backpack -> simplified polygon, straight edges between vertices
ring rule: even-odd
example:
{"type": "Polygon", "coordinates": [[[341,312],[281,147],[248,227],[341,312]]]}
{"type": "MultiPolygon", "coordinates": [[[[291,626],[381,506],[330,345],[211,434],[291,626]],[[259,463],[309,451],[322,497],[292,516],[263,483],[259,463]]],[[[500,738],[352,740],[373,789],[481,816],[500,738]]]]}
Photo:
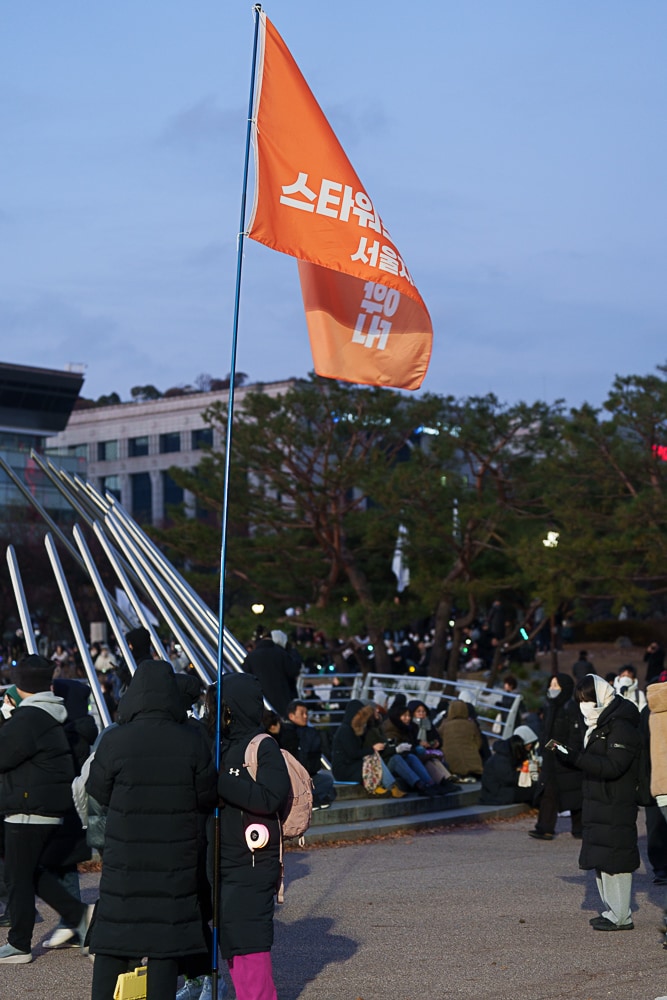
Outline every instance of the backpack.
{"type": "MultiPolygon", "coordinates": [[[[306,768],[288,751],[280,749],[287,767],[290,780],[291,789],[286,801],[279,813],[283,837],[289,839],[302,837],[310,826],[312,816],[313,794],[313,782],[306,768]]],[[[248,770],[252,779],[256,780],[258,760],[258,746],[263,739],[273,738],[267,733],[254,736],[248,744],[244,757],[244,765],[248,770]]]]}

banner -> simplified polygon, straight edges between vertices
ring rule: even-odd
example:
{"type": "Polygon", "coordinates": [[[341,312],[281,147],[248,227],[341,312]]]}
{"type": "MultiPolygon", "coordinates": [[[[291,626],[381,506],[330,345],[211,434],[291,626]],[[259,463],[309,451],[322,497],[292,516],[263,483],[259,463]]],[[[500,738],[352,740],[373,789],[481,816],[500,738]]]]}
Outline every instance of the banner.
{"type": "Polygon", "coordinates": [[[315,370],[320,375],[352,382],[415,389],[421,385],[428,366],[433,339],[430,316],[401,255],[280,35],[261,11],[257,96],[254,117],[254,135],[257,163],[255,199],[247,234],[253,239],[299,260],[299,271],[315,370]]]}

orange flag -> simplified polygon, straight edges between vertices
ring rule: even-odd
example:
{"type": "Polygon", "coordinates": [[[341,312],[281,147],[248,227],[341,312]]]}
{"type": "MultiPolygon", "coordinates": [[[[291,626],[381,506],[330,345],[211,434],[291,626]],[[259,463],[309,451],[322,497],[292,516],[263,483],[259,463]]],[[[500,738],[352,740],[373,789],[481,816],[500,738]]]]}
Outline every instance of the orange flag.
{"type": "Polygon", "coordinates": [[[280,35],[261,11],[257,100],[254,113],[257,172],[254,207],[247,233],[251,238],[297,258],[315,371],[320,375],[352,382],[416,390],[421,385],[431,356],[432,326],[428,311],[397,248],[280,35]]]}

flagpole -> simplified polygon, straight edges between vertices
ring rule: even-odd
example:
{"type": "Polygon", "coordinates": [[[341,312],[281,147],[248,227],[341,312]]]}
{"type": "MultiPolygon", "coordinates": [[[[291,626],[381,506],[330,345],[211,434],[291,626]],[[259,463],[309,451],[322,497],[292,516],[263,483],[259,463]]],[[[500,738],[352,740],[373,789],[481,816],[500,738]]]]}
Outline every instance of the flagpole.
{"type": "MultiPolygon", "coordinates": [[[[261,5],[256,3],[252,8],[255,19],[245,152],[238,242],[236,278],[227,419],[224,472],[223,504],[222,509],[218,621],[219,625],[215,742],[215,754],[216,770],[220,770],[220,756],[223,656],[224,633],[225,581],[227,546],[233,416],[242,266],[246,217],[247,192],[252,131],[256,72],[261,5]]],[[[212,953],[212,998],[218,1000],[218,944],[220,869],[220,809],[216,806],[215,815],[212,953]]]]}

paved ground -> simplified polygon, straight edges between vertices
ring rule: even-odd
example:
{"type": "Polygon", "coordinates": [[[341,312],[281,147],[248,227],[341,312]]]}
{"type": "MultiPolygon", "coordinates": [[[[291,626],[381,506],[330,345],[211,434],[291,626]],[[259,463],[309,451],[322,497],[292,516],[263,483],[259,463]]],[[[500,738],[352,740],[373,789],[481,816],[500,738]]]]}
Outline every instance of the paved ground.
{"type": "MultiPolygon", "coordinates": [[[[590,929],[588,919],[598,912],[594,879],[577,868],[578,843],[567,833],[567,821],[560,820],[562,832],[551,844],[534,841],[526,835],[535,820],[523,817],[481,826],[351,845],[288,852],[286,901],[277,918],[274,966],[280,1000],[594,1000],[649,1000],[667,993],[667,952],[661,948],[660,923],[666,887],[655,887],[644,865],[634,877],[634,932],[602,933],[590,929]]],[[[4,967],[0,973],[1,998],[60,1000],[89,996],[92,965],[75,951],[48,954],[36,947],[36,961],[26,966],[4,967]]],[[[46,920],[36,928],[35,941],[45,938],[55,919],[42,907],[46,920]]],[[[85,898],[95,899],[96,876],[84,878],[85,898]]]]}

